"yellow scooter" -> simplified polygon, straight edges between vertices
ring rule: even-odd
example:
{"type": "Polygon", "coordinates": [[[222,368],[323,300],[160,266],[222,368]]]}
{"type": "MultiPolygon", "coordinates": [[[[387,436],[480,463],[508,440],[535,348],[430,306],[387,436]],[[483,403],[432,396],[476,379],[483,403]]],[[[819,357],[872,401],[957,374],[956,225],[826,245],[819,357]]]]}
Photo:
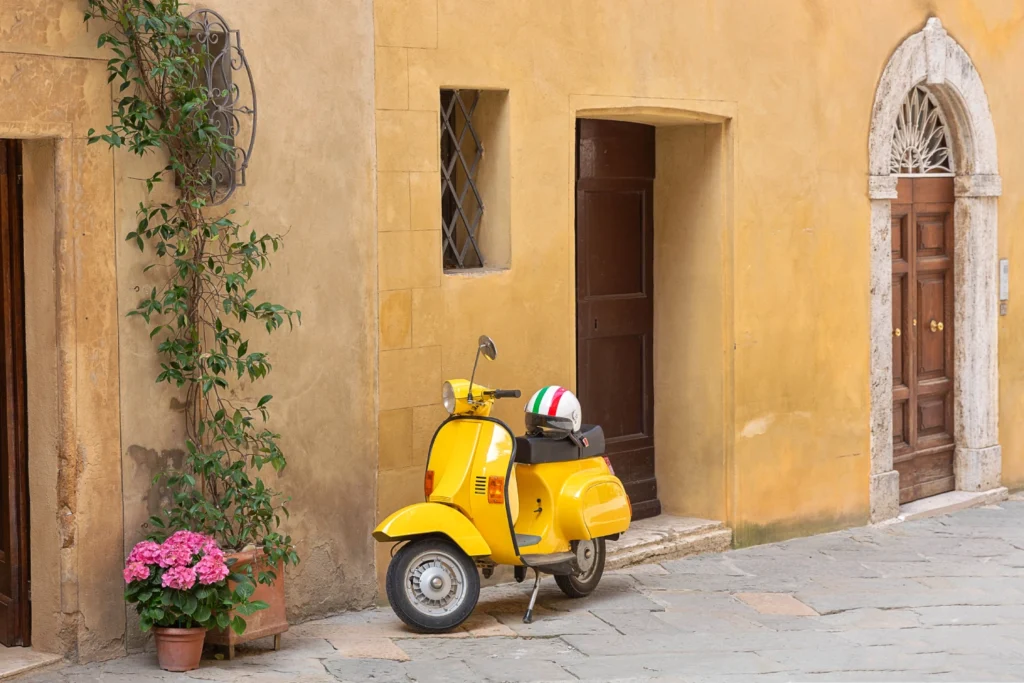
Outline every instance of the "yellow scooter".
{"type": "Polygon", "coordinates": [[[478,566],[488,578],[497,565],[513,565],[517,582],[525,579],[528,568],[535,570],[535,582],[524,621],[530,624],[543,572],[554,575],[559,588],[571,598],[583,597],[595,590],[604,570],[606,540],[616,540],[630,525],[631,507],[622,483],[614,474],[604,453],[604,436],[600,426],[585,426],[565,439],[537,436],[516,437],[505,423],[489,415],[495,399],[520,398],[520,390],[490,389],[474,383],[479,356],[494,360],[497,354],[493,340],[481,335],[471,380],[450,380],[443,385],[443,402],[450,415],[435,432],[429,451],[424,480],[425,502],[410,505],[390,515],[374,530],[373,537],[380,542],[408,541],[391,558],[386,579],[387,598],[398,617],[416,631],[433,633],[451,630],[468,618],[478,601],[480,586],[478,566]]]}

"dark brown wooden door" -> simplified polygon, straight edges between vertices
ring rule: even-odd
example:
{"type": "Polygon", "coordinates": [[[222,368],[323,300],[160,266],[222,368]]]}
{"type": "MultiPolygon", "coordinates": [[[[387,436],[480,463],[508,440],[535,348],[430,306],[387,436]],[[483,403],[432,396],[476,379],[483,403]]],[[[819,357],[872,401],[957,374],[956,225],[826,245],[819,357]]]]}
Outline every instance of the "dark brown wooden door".
{"type": "Polygon", "coordinates": [[[27,432],[22,229],[20,180],[21,168],[20,141],[0,140],[0,310],[0,364],[3,368],[3,381],[0,385],[0,643],[10,646],[30,644],[29,595],[27,432]]]}
{"type": "Polygon", "coordinates": [[[654,127],[611,121],[579,120],[578,125],[576,260],[577,264],[577,387],[585,421],[602,425],[606,436],[607,452],[630,497],[634,520],[661,513],[655,476],[653,362],[653,181],[655,174],[654,127]]]}
{"type": "Polygon", "coordinates": [[[953,228],[953,178],[899,178],[898,197],[892,204],[893,336],[894,467],[899,473],[901,504],[954,489],[953,390],[954,333],[953,328],[954,235],[953,228]]]}

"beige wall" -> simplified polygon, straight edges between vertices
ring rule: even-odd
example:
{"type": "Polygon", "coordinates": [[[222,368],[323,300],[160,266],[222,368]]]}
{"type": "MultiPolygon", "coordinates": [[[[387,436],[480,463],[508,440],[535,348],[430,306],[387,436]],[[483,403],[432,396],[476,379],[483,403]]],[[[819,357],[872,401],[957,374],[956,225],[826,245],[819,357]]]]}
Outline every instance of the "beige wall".
{"type": "MultiPolygon", "coordinates": [[[[141,179],[160,166],[159,158],[139,159],[85,143],[86,130],[109,124],[111,91],[106,82],[105,55],[94,48],[99,27],[84,27],[85,1],[17,0],[0,6],[0,136],[40,139],[26,146],[26,238],[33,638],[36,647],[85,660],[110,658],[126,652],[126,616],[120,572],[126,548],[142,537],[141,523],[160,508],[160,493],[150,490],[152,474],[179,457],[182,444],[180,396],[154,383],[158,363],[144,325],[124,318],[153,278],[139,272],[145,259],[122,236],[134,227],[134,209],[144,197],[141,179]]],[[[303,561],[288,577],[289,616],[294,620],[371,603],[374,593],[371,540],[376,470],[376,319],[372,19],[371,0],[294,4],[285,9],[228,0],[215,5],[241,33],[259,93],[259,135],[248,177],[233,203],[256,230],[286,234],[286,247],[259,282],[265,294],[303,310],[305,325],[270,341],[256,329],[251,342],[271,351],[276,372],[261,388],[242,387],[242,395],[274,393],[274,426],[281,431],[290,466],[277,486],[293,498],[285,531],[293,536],[303,561]],[[330,35],[332,40],[311,40],[310,25],[330,35]]],[[[142,643],[129,616],[129,645],[142,643]]]]}
{"type": "MultiPolygon", "coordinates": [[[[258,134],[245,185],[228,204],[257,231],[283,234],[285,247],[274,256],[271,268],[253,281],[263,295],[302,311],[303,324],[270,337],[258,326],[251,328],[250,347],[270,352],[274,368],[268,379],[255,387],[243,382],[238,395],[251,401],[273,393],[271,426],[279,431],[289,464],[279,481],[266,469],[262,475],[292,499],[284,529],[294,539],[302,563],[287,572],[288,617],[293,621],[371,604],[375,594],[371,531],[373,525],[376,470],[376,348],[375,225],[372,93],[372,17],[370,0],[346,0],[331,3],[303,2],[288,6],[225,0],[210,4],[238,30],[255,79],[258,99],[258,134]]],[[[161,506],[160,492],[151,488],[151,477],[167,462],[181,462],[183,441],[180,395],[152,381],[160,369],[145,327],[139,320],[122,318],[119,325],[122,351],[121,398],[123,406],[146,406],[145,410],[123,410],[122,430],[125,495],[125,548],[142,538],[141,523],[161,506]]],[[[116,233],[121,236],[134,228],[134,212],[145,191],[139,179],[157,162],[118,154],[117,174],[119,187],[116,233]]],[[[138,249],[118,240],[120,309],[129,311],[149,284],[138,249]]],[[[131,629],[132,644],[142,642],[131,629]]]]}
{"type": "Polygon", "coordinates": [[[25,288],[26,328],[27,396],[29,423],[30,540],[31,578],[35,598],[32,603],[32,625],[35,631],[34,646],[45,651],[63,651],[59,636],[62,626],[61,591],[61,541],[56,522],[58,506],[58,457],[61,436],[58,421],[52,417],[58,415],[59,405],[56,302],[57,288],[55,255],[57,208],[55,193],[55,147],[53,139],[44,139],[25,141],[23,149],[25,280],[33,285],[25,288]]]}
{"type": "Polygon", "coordinates": [[[37,647],[84,659],[103,659],[123,653],[125,610],[120,600],[123,528],[120,506],[109,503],[121,499],[114,242],[110,219],[113,213],[112,155],[86,145],[85,131],[109,123],[109,93],[102,61],[87,59],[55,59],[44,54],[56,51],[80,55],[80,42],[60,30],[59,22],[66,18],[57,7],[36,22],[12,21],[36,10],[14,4],[0,9],[0,25],[6,27],[0,55],[0,136],[29,139],[25,152],[26,314],[28,357],[30,538],[33,591],[33,639],[37,647]]]}

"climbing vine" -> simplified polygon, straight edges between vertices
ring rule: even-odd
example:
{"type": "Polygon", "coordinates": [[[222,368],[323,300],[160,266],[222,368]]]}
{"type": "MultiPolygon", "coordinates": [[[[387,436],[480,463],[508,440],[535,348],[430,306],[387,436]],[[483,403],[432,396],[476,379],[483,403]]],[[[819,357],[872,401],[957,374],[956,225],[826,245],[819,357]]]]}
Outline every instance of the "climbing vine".
{"type": "MultiPolygon", "coordinates": [[[[248,400],[242,395],[272,370],[269,355],[249,346],[254,324],[271,333],[301,321],[301,312],[261,298],[252,281],[270,266],[271,255],[281,247],[280,235],[259,233],[238,220],[234,211],[217,209],[210,204],[216,159],[234,158],[233,139],[210,119],[211,94],[201,76],[211,57],[207,44],[195,39],[195,28],[177,0],[89,0],[85,22],[103,27],[97,45],[111,55],[106,68],[115,93],[112,123],[103,131],[89,131],[89,142],[124,148],[139,156],[158,153],[167,163],[145,181],[148,198],[160,183],[177,183],[173,201],[147,200],[139,205],[135,225],[125,239],[150,257],[144,271],[158,273],[160,282],[127,314],[145,322],[161,359],[157,382],[170,384],[185,391],[185,457],[183,467],[158,475],[170,491],[172,504],[150,522],[157,538],[179,528],[211,534],[226,548],[262,547],[273,564],[298,562],[291,539],[278,531],[286,500],[259,477],[265,466],[279,473],[287,465],[278,434],[268,427],[270,395],[248,400]]],[[[259,578],[267,583],[275,577],[265,574],[259,578]]]]}

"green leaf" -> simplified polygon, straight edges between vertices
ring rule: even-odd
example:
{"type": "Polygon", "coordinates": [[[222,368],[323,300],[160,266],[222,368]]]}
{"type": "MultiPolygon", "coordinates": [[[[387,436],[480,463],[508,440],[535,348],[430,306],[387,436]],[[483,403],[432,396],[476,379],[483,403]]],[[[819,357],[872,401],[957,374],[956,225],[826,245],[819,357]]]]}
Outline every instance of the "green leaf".
{"type": "Polygon", "coordinates": [[[246,623],[244,619],[240,616],[236,615],[231,621],[231,628],[239,635],[243,634],[246,628],[246,623]]]}
{"type": "Polygon", "coordinates": [[[245,616],[249,616],[258,611],[269,608],[269,606],[266,602],[260,601],[252,601],[252,602],[241,604],[235,606],[235,611],[245,616]]]}
{"type": "Polygon", "coordinates": [[[273,398],[272,395],[264,395],[259,401],[256,408],[260,408],[265,405],[273,398]]]}
{"type": "Polygon", "coordinates": [[[193,615],[198,607],[198,601],[194,595],[188,593],[183,600],[181,608],[186,615],[193,615]]]}
{"type": "Polygon", "coordinates": [[[255,591],[255,587],[247,578],[244,582],[239,582],[236,587],[235,592],[241,599],[246,600],[252,596],[255,591]]]}
{"type": "Polygon", "coordinates": [[[209,607],[204,605],[200,605],[195,611],[193,615],[194,620],[200,623],[205,623],[210,619],[211,615],[211,611],[209,607]]]}

